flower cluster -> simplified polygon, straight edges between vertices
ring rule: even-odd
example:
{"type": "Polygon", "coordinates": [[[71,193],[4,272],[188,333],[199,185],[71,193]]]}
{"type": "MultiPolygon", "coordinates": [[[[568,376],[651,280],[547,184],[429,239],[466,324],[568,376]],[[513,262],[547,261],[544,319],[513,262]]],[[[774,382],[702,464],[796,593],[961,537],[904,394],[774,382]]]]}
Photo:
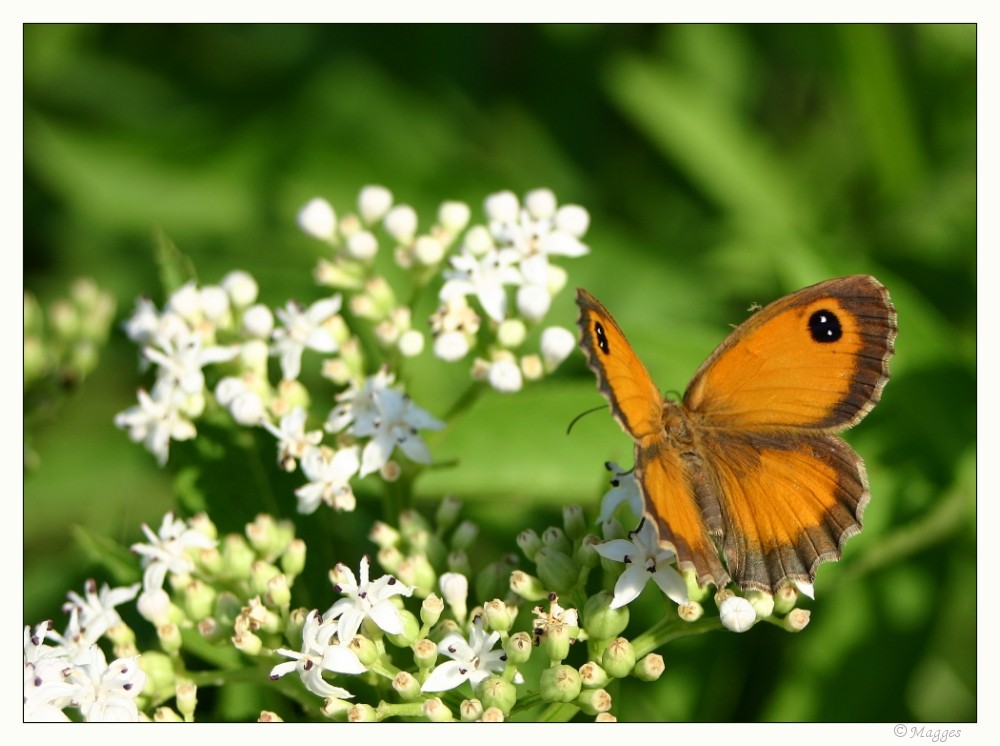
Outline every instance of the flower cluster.
{"type": "MultiPolygon", "coordinates": [[[[444,496],[429,517],[413,508],[413,484],[422,467],[434,461],[427,437],[447,424],[411,399],[410,361],[423,354],[432,366],[471,359],[461,403],[480,391],[512,392],[554,370],[576,345],[573,333],[542,323],[567,276],[557,261],[586,254],[587,212],[539,188],[520,200],[508,191],[487,197],[481,224],[461,202],[444,202],[430,228],[420,231],[417,212],[382,187],[365,187],[358,197],[357,212],[341,216],[321,197],[310,201],[297,216],[304,232],[325,244],[313,276],[324,289],[307,305],[292,300],[273,310],[258,301],[258,283],[247,272],[233,271],[215,285],[184,284],[170,292],[162,309],[143,298],[124,326],[155,381],[115,422],[165,464],[172,442],[195,439],[204,420],[231,430],[253,428],[275,451],[278,470],[303,475],[295,494],[298,514],[312,514],[323,504],[342,513],[356,510],[358,497],[381,488],[388,508],[367,534],[375,552],[330,568],[328,598],[314,587],[295,588],[306,574],[306,549],[292,522],[261,514],[238,534],[222,535],[204,512],[185,519],[171,512],[132,547],[143,581],[117,590],[89,583],[83,596],[69,594],[69,627],[58,635],[49,622],[24,630],[25,719],[194,720],[198,688],[232,680],[255,683],[289,699],[285,713],[350,721],[401,719],[499,721],[543,703],[611,721],[613,679],[657,680],[665,664],[655,649],[674,637],[722,628],[743,633],[761,619],[795,632],[809,622],[808,612],[794,607],[803,588],[788,587],[775,595],[719,589],[714,596],[717,615],[707,603],[711,592],[677,569],[675,554],[659,540],[655,521],[644,519],[643,497],[632,473],[610,463],[611,485],[593,525],[578,505],[564,508],[561,525],[520,532],[517,553],[483,558],[477,523],[461,519],[462,501],[444,496]],[[114,607],[133,600],[160,647],[142,650],[114,607]],[[643,634],[627,637],[630,604],[640,599],[669,609],[643,634]],[[108,665],[102,639],[112,643],[115,659],[108,665]],[[304,606],[293,606],[293,592],[311,600],[304,606]]],[[[277,711],[264,711],[260,720],[281,720],[277,711]]],[[[336,545],[334,562],[348,550],[336,545]]]]}

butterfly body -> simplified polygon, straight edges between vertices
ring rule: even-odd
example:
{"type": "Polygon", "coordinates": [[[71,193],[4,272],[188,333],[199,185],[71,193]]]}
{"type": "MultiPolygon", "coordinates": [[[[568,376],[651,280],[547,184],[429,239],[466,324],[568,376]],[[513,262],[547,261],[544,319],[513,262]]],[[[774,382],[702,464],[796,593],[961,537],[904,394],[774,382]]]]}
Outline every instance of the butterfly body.
{"type": "Polygon", "coordinates": [[[729,584],[773,592],[790,583],[812,583],[819,563],[839,558],[845,540],[859,531],[869,494],[864,462],[836,433],[856,424],[876,403],[888,378],[888,361],[894,349],[897,319],[885,288],[870,276],[851,276],[813,285],[772,303],[739,326],[697,370],[681,402],[665,401],[609,312],[589,292],[577,290],[581,346],[616,419],[635,442],[635,474],[649,514],[658,522],[661,539],[675,549],[680,567],[693,569],[700,583],[729,584]]]}

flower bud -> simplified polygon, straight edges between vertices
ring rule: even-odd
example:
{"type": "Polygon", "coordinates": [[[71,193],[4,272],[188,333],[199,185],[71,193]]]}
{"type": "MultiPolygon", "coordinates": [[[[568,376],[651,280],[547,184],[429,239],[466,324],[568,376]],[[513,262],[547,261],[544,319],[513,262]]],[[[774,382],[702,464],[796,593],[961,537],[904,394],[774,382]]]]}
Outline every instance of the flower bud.
{"type": "Polygon", "coordinates": [[[604,687],[611,679],[601,666],[597,663],[593,661],[588,661],[579,668],[582,684],[586,688],[597,688],[604,687]]]}
{"type": "Polygon", "coordinates": [[[492,675],[483,680],[476,688],[476,693],[484,708],[497,708],[507,716],[510,712],[517,699],[517,692],[514,684],[497,675],[492,675]]]}
{"type": "Polygon", "coordinates": [[[155,723],[177,723],[184,722],[182,717],[171,708],[166,706],[156,708],[152,720],[155,723]]]}
{"type": "Polygon", "coordinates": [[[182,640],[179,627],[173,621],[157,626],[156,632],[162,648],[167,654],[174,654],[178,653],[182,645],[182,640]]]}
{"type": "Polygon", "coordinates": [[[258,559],[251,564],[250,573],[250,594],[263,597],[267,594],[269,581],[275,576],[280,574],[280,570],[272,564],[258,559]]]}
{"type": "Polygon", "coordinates": [[[451,545],[453,549],[458,549],[467,550],[474,544],[478,536],[479,528],[477,524],[472,521],[466,520],[461,523],[455,530],[451,539],[451,545]]]}
{"type": "Polygon", "coordinates": [[[481,702],[477,699],[467,699],[462,701],[460,708],[460,717],[463,722],[475,722],[480,720],[483,716],[484,708],[481,702]]]}
{"type": "Polygon", "coordinates": [[[745,596],[753,608],[757,618],[763,619],[771,616],[774,610],[774,597],[769,593],[756,590],[749,590],[745,592],[745,596]]]}
{"type": "Polygon", "coordinates": [[[453,614],[460,623],[464,620],[467,613],[468,580],[465,576],[457,573],[443,573],[439,582],[441,591],[453,614]]]}
{"type": "Polygon", "coordinates": [[[451,495],[447,495],[439,501],[435,517],[435,523],[439,531],[445,532],[453,527],[458,519],[464,502],[458,497],[451,495]]]}
{"type": "Polygon", "coordinates": [[[394,547],[400,541],[400,533],[391,526],[381,521],[376,521],[373,525],[368,537],[373,542],[380,548],[385,548],[394,547]]]}
{"type": "Polygon", "coordinates": [[[626,638],[618,637],[610,643],[603,653],[601,660],[601,665],[609,675],[615,678],[623,678],[631,673],[636,663],[636,655],[632,645],[626,638]]]}
{"type": "Polygon", "coordinates": [[[332,719],[348,712],[354,705],[347,701],[333,697],[325,699],[319,711],[324,717],[332,719]]]}
{"type": "Polygon", "coordinates": [[[298,224],[301,230],[312,237],[327,241],[332,241],[336,230],[336,216],[331,204],[320,196],[309,201],[298,213],[298,224]]]}
{"type": "Polygon", "coordinates": [[[541,538],[543,545],[567,554],[571,553],[573,549],[572,545],[565,533],[561,528],[555,527],[549,527],[543,533],[541,538]]]}
{"type": "Polygon", "coordinates": [[[417,699],[421,696],[420,683],[410,672],[402,671],[394,677],[392,684],[393,689],[397,692],[403,701],[412,701],[417,699]]]}
{"type": "Polygon", "coordinates": [[[233,645],[239,650],[249,655],[254,656],[259,655],[263,648],[263,642],[258,636],[251,632],[247,631],[243,631],[235,634],[232,638],[233,645]]]}
{"type": "Polygon", "coordinates": [[[533,646],[532,640],[530,636],[527,632],[521,631],[510,636],[503,645],[507,658],[509,664],[517,666],[526,663],[530,658],[533,646]]]}
{"type": "Polygon", "coordinates": [[[303,571],[305,565],[306,555],[306,545],[303,540],[296,538],[289,542],[287,547],[281,557],[280,561],[282,570],[289,584],[293,583],[295,578],[303,571]]]}
{"type": "Polygon", "coordinates": [[[596,689],[584,689],[577,698],[575,704],[586,714],[591,715],[595,715],[609,711],[612,705],[612,699],[609,693],[603,688],[596,689]]]}
{"type": "Polygon", "coordinates": [[[616,609],[609,608],[613,599],[613,594],[607,591],[601,591],[588,599],[584,608],[584,628],[591,639],[600,640],[609,640],[623,632],[628,625],[629,617],[628,606],[623,606],[616,609]]]}
{"type": "Polygon", "coordinates": [[[386,187],[378,185],[367,185],[360,190],[358,198],[358,209],[362,219],[365,223],[370,224],[382,219],[391,207],[393,200],[393,195],[386,187]]]}
{"type": "Polygon", "coordinates": [[[559,665],[545,669],[540,676],[539,692],[543,700],[550,702],[560,702],[565,703],[574,702],[581,693],[582,683],[579,672],[571,666],[565,665],[559,665]]]}
{"type": "Polygon", "coordinates": [[[574,504],[563,507],[563,519],[565,534],[575,541],[579,540],[587,534],[587,524],[582,507],[574,504]]]}
{"type": "Polygon", "coordinates": [[[750,629],[756,621],[756,614],[753,607],[747,599],[736,595],[730,591],[725,590],[717,593],[716,597],[721,621],[724,627],[734,632],[741,633],[750,629]]]}
{"type": "Polygon", "coordinates": [[[677,610],[678,615],[683,621],[690,622],[696,621],[703,616],[704,610],[700,603],[694,601],[690,601],[686,604],[682,604],[678,605],[677,610]]]}
{"type": "Polygon", "coordinates": [[[518,595],[530,602],[538,601],[548,597],[548,590],[544,587],[539,579],[522,571],[516,570],[510,574],[510,588],[518,595]]]}
{"type": "Polygon", "coordinates": [[[438,657],[438,652],[436,644],[430,639],[424,638],[416,641],[412,646],[415,663],[420,670],[428,670],[434,666],[438,657]]]}
{"type": "Polygon", "coordinates": [[[791,610],[782,620],[782,627],[788,631],[793,632],[799,632],[807,626],[810,620],[811,613],[809,610],[796,608],[791,610]]]}
{"type": "Polygon", "coordinates": [[[560,594],[568,593],[577,583],[580,573],[579,568],[570,556],[559,550],[548,546],[544,546],[538,550],[535,556],[539,578],[546,587],[560,594]]]}
{"type": "Polygon", "coordinates": [[[256,558],[255,554],[244,538],[236,534],[228,534],[222,541],[223,574],[228,578],[241,579],[249,578],[252,566],[256,558]]]}
{"type": "Polygon", "coordinates": [[[197,687],[193,682],[185,680],[177,682],[176,691],[176,700],[177,708],[183,717],[185,722],[193,722],[195,709],[197,704],[197,687]]]}
{"type": "Polygon", "coordinates": [[[585,568],[592,569],[596,567],[600,564],[601,557],[598,553],[595,548],[598,544],[603,543],[602,540],[592,533],[588,533],[581,538],[577,547],[574,553],[574,559],[585,568]]]}
{"type": "Polygon", "coordinates": [[[569,655],[570,646],[576,639],[580,629],[563,624],[550,624],[545,627],[539,638],[539,646],[551,661],[562,661],[569,655]]]}
{"type": "Polygon", "coordinates": [[[459,574],[463,576],[467,576],[471,574],[471,564],[465,550],[454,550],[448,554],[446,563],[449,572],[459,574]]]}
{"type": "Polygon", "coordinates": [[[454,717],[448,707],[444,705],[440,698],[435,697],[426,701],[423,705],[422,710],[422,714],[431,722],[449,722],[454,721],[454,717]]]}
{"type": "Polygon", "coordinates": [[[363,666],[367,669],[376,663],[379,657],[379,650],[375,643],[369,638],[359,634],[354,637],[348,644],[348,649],[352,651],[357,657],[363,666]]]}
{"type": "Polygon", "coordinates": [[[534,530],[529,528],[518,534],[516,541],[519,547],[529,561],[535,561],[535,555],[542,546],[542,542],[540,538],[534,530]]]}
{"type": "Polygon", "coordinates": [[[774,597],[774,604],[773,613],[779,615],[785,615],[791,611],[795,606],[797,602],[799,593],[795,587],[790,585],[780,587],[774,597]]]}
{"type": "Polygon", "coordinates": [[[142,694],[154,702],[164,700],[176,692],[176,681],[173,663],[168,655],[156,650],[151,650],[143,653],[139,659],[140,667],[146,675],[146,682],[142,694]]]}
{"type": "Polygon", "coordinates": [[[557,368],[569,355],[576,346],[576,337],[565,328],[553,326],[545,329],[542,333],[540,343],[542,358],[546,371],[551,372],[557,368]]]}
{"type": "Polygon", "coordinates": [[[510,608],[501,599],[493,599],[484,606],[484,612],[490,629],[497,631],[504,632],[509,631],[513,623],[513,615],[510,608]]]}
{"type": "Polygon", "coordinates": [[[510,578],[511,572],[516,565],[516,559],[509,555],[488,565],[476,576],[476,597],[481,598],[492,598],[505,596],[510,588],[510,578]]]}
{"type": "Polygon", "coordinates": [[[375,709],[370,705],[363,703],[359,703],[349,707],[347,711],[347,722],[377,722],[378,718],[375,709]]]}
{"type": "Polygon", "coordinates": [[[633,675],[637,678],[643,681],[653,681],[659,678],[663,673],[665,666],[662,656],[655,653],[649,653],[637,662],[633,671],[633,675]]]}
{"type": "Polygon", "coordinates": [[[437,623],[444,609],[444,600],[432,593],[423,600],[421,607],[420,618],[425,628],[429,628],[437,623]]]}
{"type": "Polygon", "coordinates": [[[396,634],[386,634],[386,637],[392,644],[402,648],[409,647],[418,637],[420,633],[420,623],[414,614],[408,610],[404,609],[399,612],[403,625],[403,632],[396,634]]]}
{"type": "Polygon", "coordinates": [[[182,598],[184,611],[191,620],[197,621],[211,615],[214,609],[217,594],[214,588],[197,579],[193,579],[185,586],[182,598]]]}

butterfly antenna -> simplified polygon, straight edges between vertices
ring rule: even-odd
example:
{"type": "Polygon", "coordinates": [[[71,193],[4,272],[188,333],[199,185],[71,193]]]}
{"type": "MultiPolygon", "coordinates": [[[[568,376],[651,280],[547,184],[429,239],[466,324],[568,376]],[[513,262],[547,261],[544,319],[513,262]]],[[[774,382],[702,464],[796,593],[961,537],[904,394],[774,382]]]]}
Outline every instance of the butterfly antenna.
{"type": "Polygon", "coordinates": [[[576,416],[569,424],[567,428],[567,436],[571,431],[573,426],[584,416],[604,409],[606,405],[599,405],[591,409],[586,410],[576,416]]]}

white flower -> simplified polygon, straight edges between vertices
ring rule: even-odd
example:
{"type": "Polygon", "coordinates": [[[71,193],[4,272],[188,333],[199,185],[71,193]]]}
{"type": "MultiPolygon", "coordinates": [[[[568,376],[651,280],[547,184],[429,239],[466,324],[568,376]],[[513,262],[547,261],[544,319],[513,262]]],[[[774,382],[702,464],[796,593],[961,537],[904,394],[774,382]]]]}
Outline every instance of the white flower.
{"type": "Polygon", "coordinates": [[[342,673],[361,673],[366,669],[353,653],[343,644],[336,644],[331,641],[337,630],[337,625],[324,621],[318,611],[314,610],[307,617],[302,630],[302,646],[300,651],[279,648],[274,652],[293,659],[273,667],[270,673],[270,679],[275,680],[296,670],[307,690],[323,698],[347,699],[354,697],[350,692],[327,682],[322,676],[324,669],[342,673]]]}
{"type": "Polygon", "coordinates": [[[92,579],[85,582],[85,592],[83,597],[70,590],[67,595],[70,601],[63,605],[63,611],[69,613],[76,612],[80,630],[84,632],[88,644],[96,642],[107,630],[121,622],[121,618],[115,609],[115,607],[135,598],[142,584],[137,583],[126,587],[111,588],[105,583],[98,591],[96,582],[92,579]]]}
{"type": "MultiPolygon", "coordinates": [[[[439,652],[453,659],[437,666],[421,687],[422,692],[435,692],[453,689],[468,680],[474,687],[491,674],[502,671],[505,665],[506,655],[503,651],[492,649],[501,636],[496,630],[488,635],[484,631],[482,617],[478,616],[474,620],[468,641],[459,633],[453,632],[445,636],[438,645],[439,652]]],[[[521,675],[517,674],[514,679],[515,684],[524,682],[521,675]]]]}
{"type": "Polygon", "coordinates": [[[259,339],[265,339],[271,335],[274,327],[274,318],[270,309],[266,306],[262,304],[256,304],[246,309],[242,318],[242,328],[243,332],[252,337],[259,339]]]}
{"type": "Polygon", "coordinates": [[[732,595],[726,597],[719,606],[720,618],[724,627],[739,634],[751,628],[756,620],[756,614],[752,605],[747,599],[740,596],[732,595]]]}
{"type": "Polygon", "coordinates": [[[602,499],[600,511],[597,520],[601,525],[611,521],[619,505],[626,504],[635,518],[642,517],[644,510],[644,502],[635,477],[634,470],[624,471],[614,462],[610,462],[605,465],[614,475],[611,481],[612,489],[607,492],[602,499]]]}
{"type": "Polygon", "coordinates": [[[278,463],[287,471],[294,471],[297,460],[302,458],[309,449],[316,446],[321,442],[323,435],[322,431],[318,430],[308,432],[304,430],[307,414],[304,408],[297,406],[282,418],[278,428],[266,419],[260,424],[278,439],[278,463]]]}
{"type": "Polygon", "coordinates": [[[520,285],[524,280],[515,265],[519,257],[516,251],[509,249],[491,249],[479,258],[463,248],[460,253],[450,258],[450,262],[453,268],[444,272],[445,282],[440,291],[439,296],[441,300],[446,302],[458,296],[476,295],[484,311],[497,322],[502,321],[506,312],[507,299],[504,289],[504,285],[520,285]]]}
{"type": "Polygon", "coordinates": [[[95,644],[90,649],[89,663],[72,668],[66,679],[77,686],[72,699],[88,722],[138,722],[139,715],[135,700],[145,686],[146,676],[139,665],[137,656],[116,659],[109,666],[102,650],[95,644]]]}
{"type": "Polygon", "coordinates": [[[217,542],[174,516],[173,512],[168,512],[163,519],[158,533],[154,533],[145,523],[140,527],[150,543],[136,543],[131,546],[132,552],[142,557],[142,563],[145,568],[143,579],[143,593],[161,590],[167,573],[185,575],[194,571],[195,566],[189,555],[190,550],[208,549],[216,546],[217,542]]]}
{"type": "Polygon", "coordinates": [[[536,630],[548,631],[553,628],[566,627],[579,627],[579,621],[577,609],[561,607],[558,603],[558,597],[553,597],[550,601],[550,606],[547,611],[538,606],[534,607],[533,612],[536,618],[532,626],[536,630]]]}
{"type": "Polygon", "coordinates": [[[551,306],[551,295],[545,286],[537,284],[526,284],[518,288],[516,300],[519,313],[529,321],[538,322],[547,314],[551,306]]]}
{"type": "Polygon", "coordinates": [[[308,235],[323,240],[329,241],[333,239],[336,228],[336,214],[328,201],[318,196],[309,201],[298,213],[298,222],[300,229],[308,235]]]}
{"type": "Polygon", "coordinates": [[[672,565],[676,559],[673,552],[660,546],[657,531],[651,521],[643,519],[638,528],[629,534],[631,540],[615,539],[595,546],[595,550],[602,556],[611,560],[626,563],[627,567],[616,583],[611,608],[618,608],[627,604],[636,598],[649,580],[653,580],[667,596],[677,604],[688,602],[687,588],[684,580],[672,565]]]}
{"type": "Polygon", "coordinates": [[[355,497],[349,481],[358,471],[360,464],[357,447],[342,448],[334,452],[324,447],[307,449],[300,466],[310,482],[294,491],[298,499],[297,512],[304,514],[314,513],[322,501],[338,511],[353,511],[356,505],[355,497]]]}
{"type": "Polygon", "coordinates": [[[284,309],[277,309],[276,314],[284,326],[273,331],[273,352],[279,356],[284,380],[297,380],[301,367],[301,356],[306,348],[327,354],[335,352],[338,348],[337,343],[324,324],[339,312],[342,300],[340,295],[335,295],[329,298],[318,300],[307,309],[293,301],[289,301],[284,309]]]}
{"type": "Polygon", "coordinates": [[[411,399],[400,391],[390,388],[394,377],[383,368],[360,386],[353,385],[337,397],[338,405],[331,412],[324,427],[331,432],[345,431],[356,437],[372,437],[362,451],[360,477],[381,469],[387,462],[397,445],[411,460],[421,463],[431,463],[431,454],[417,431],[424,429],[442,429],[444,424],[413,403],[411,399]]]}
{"type": "Polygon", "coordinates": [[[185,418],[171,400],[169,392],[165,394],[162,386],[154,389],[154,397],[143,390],[138,390],[138,405],[115,415],[114,422],[116,426],[127,430],[130,438],[133,442],[143,442],[146,448],[155,455],[160,466],[164,465],[168,459],[170,440],[187,440],[196,436],[196,429],[192,422],[185,418]]]}
{"type": "Polygon", "coordinates": [[[322,617],[327,621],[337,620],[337,637],[346,644],[354,638],[366,617],[383,631],[389,634],[400,634],[405,630],[399,608],[390,600],[394,596],[400,595],[409,597],[415,589],[404,584],[391,575],[384,575],[373,581],[369,579],[369,559],[366,554],[360,561],[360,582],[356,580],[352,570],[339,562],[331,576],[335,581],[334,590],[346,596],[334,603],[322,617]]]}
{"type": "Polygon", "coordinates": [[[175,384],[187,395],[201,394],[205,387],[205,378],[202,368],[208,364],[232,360],[239,352],[239,346],[216,346],[204,347],[202,338],[199,334],[192,332],[182,337],[170,339],[160,338],[157,341],[159,347],[147,346],[143,348],[143,354],[151,361],[160,367],[160,376],[175,384]]]}

